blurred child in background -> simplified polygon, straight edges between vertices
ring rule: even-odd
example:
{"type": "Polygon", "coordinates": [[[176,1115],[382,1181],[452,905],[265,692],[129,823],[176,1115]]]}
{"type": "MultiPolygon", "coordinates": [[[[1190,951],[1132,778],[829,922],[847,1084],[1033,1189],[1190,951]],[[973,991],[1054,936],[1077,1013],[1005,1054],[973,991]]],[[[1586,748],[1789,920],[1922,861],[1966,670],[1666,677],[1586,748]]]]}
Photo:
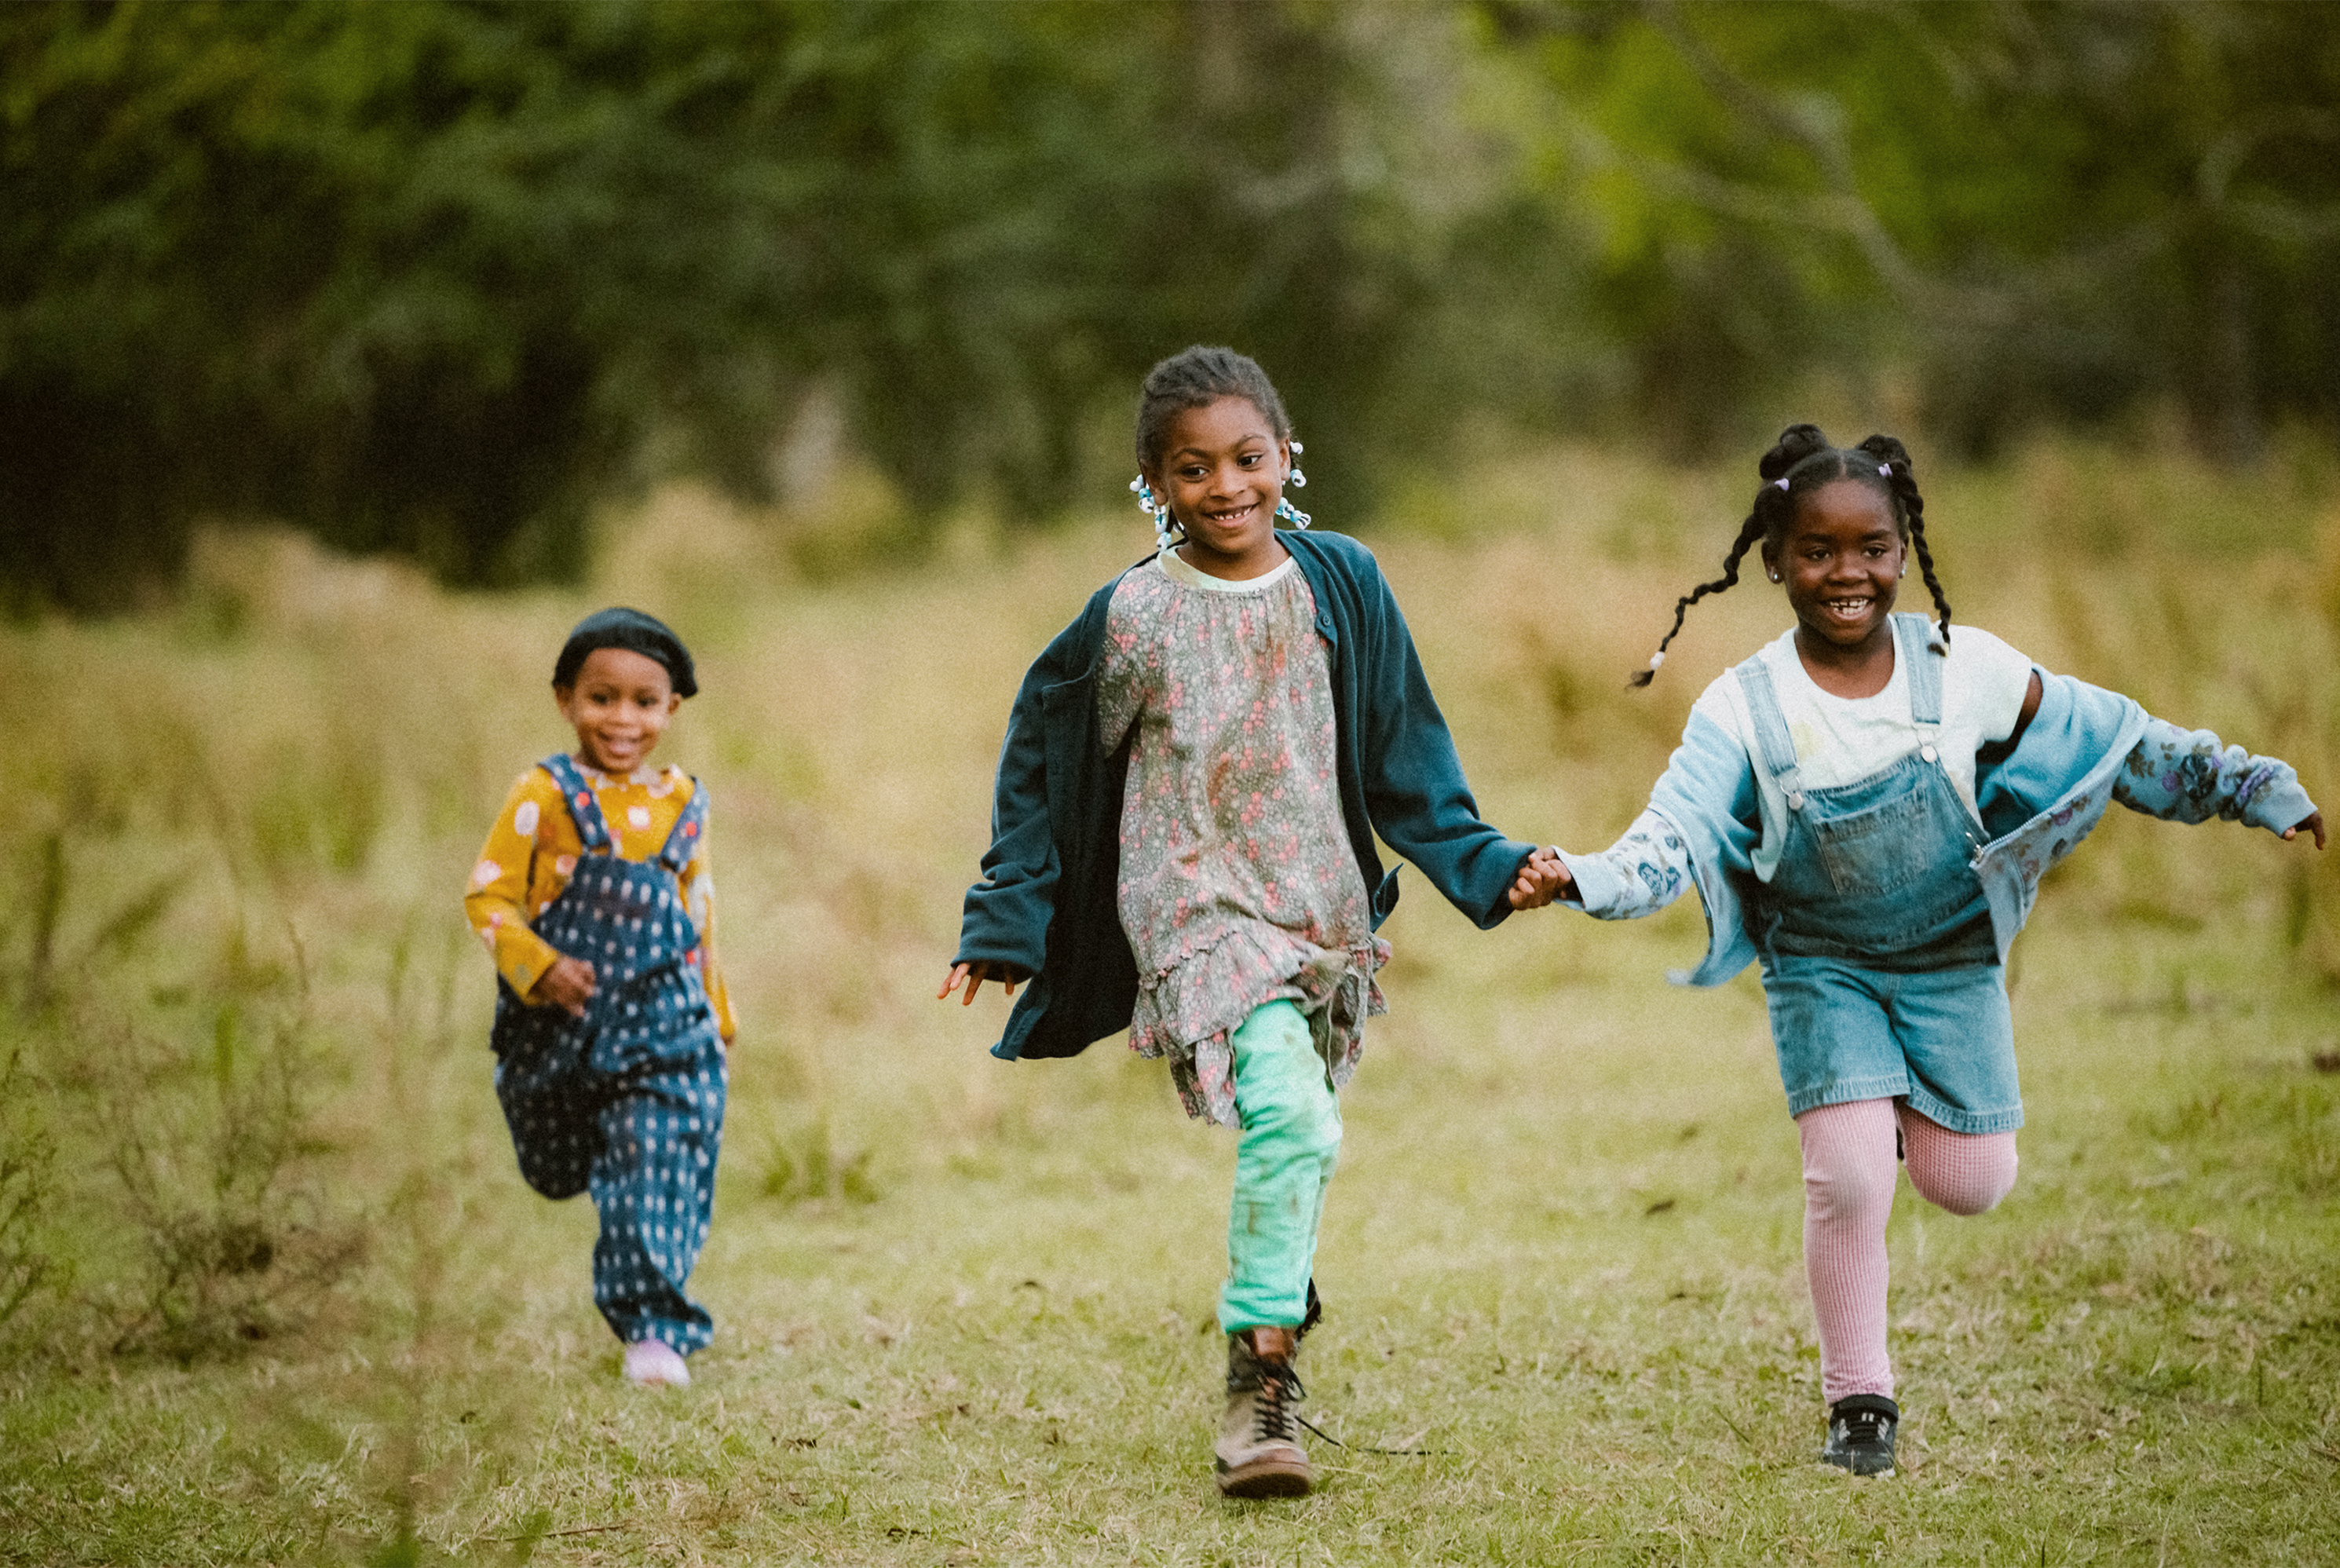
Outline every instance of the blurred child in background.
{"type": "Polygon", "coordinates": [[[1641,685],[1649,683],[1691,604],[1732,586],[1750,546],[1785,592],[1797,625],[1706,689],[1647,810],[1608,852],[1566,857],[1562,900],[1602,919],[1648,916],[1695,885],[1710,915],[1710,948],[1689,983],[1715,986],[1760,961],[1788,1107],[1800,1130],[1806,1190],[1805,1250],[1829,1412],[1821,1460],[1865,1475],[1892,1469],[1899,1413],[1888,1347],[1886,1234],[1899,1152],[1919,1195],[1958,1215],[1988,1211],[2013,1187],[2022,1114],[2002,960],[2034,902],[2040,876],[2091,829],[2109,802],[2172,820],[2235,819],[2325,846],[2324,823],[2289,767],[2150,718],[2131,700],[2045,671],[1986,631],[1951,624],[1925,532],[1924,506],[1902,443],[1882,435],[1839,451],[1812,425],[1796,425],[1759,462],[1762,485],[1717,579],[1685,596],[1641,685]],[[1891,611],[1913,552],[1940,622],[1891,611]]]}
{"type": "Polygon", "coordinates": [[[1370,551],[1342,536],[1277,530],[1277,518],[1308,526],[1283,492],[1302,483],[1284,404],[1256,363],[1227,349],[1196,347],[1160,362],[1145,379],[1137,418],[1138,495],[1156,524],[1158,552],[1104,587],[1031,667],[1014,706],[997,776],[993,844],[967,900],[961,944],[941,993],[1030,980],[994,1054],[1005,1057],[1068,1056],[1125,1027],[1140,1055],[1167,1057],[1186,1112],[1239,1130],[1220,1322],[1228,1338],[1227,1400],[1214,1465],[1220,1492],[1239,1498],[1305,1494],[1314,1474],[1299,1440],[1294,1354],[1317,1313],[1311,1275],[1322,1208],[1342,1138],[1336,1090],[1356,1068],[1366,1016],[1383,1010],[1374,976],[1389,951],[1373,932],[1396,901],[1396,872],[1383,875],[1376,832],[1482,928],[1552,896],[1558,862],[1482,822],[1397,605],[1370,551]]]}
{"type": "Polygon", "coordinates": [[[709,1341],[712,1318],[684,1292],[708,1232],[726,1092],[726,1046],[736,1030],[714,952],[713,885],[708,861],[706,791],[677,768],[653,769],[647,760],[683,700],[698,690],[690,655],[670,629],[639,610],[610,608],[580,621],[560,650],[551,683],[558,708],[577,736],[575,753],[549,756],[517,780],[487,839],[465,898],[466,914],[493,957],[501,977],[492,1034],[496,1087],[525,1180],[550,1199],[590,1191],[601,1222],[592,1261],[594,1301],[624,1346],[623,1374],[635,1384],[688,1385],[686,1356],[709,1341]]]}

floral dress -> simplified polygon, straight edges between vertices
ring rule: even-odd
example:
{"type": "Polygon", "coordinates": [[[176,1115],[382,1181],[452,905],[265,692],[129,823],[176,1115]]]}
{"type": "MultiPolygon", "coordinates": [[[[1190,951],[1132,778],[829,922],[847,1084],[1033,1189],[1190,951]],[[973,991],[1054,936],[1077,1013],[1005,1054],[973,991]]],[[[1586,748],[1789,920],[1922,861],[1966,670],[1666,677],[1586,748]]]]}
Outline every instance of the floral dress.
{"type": "Polygon", "coordinates": [[[1101,739],[1108,752],[1131,739],[1121,830],[1118,909],[1139,977],[1130,1041],[1141,1056],[1167,1057],[1187,1114],[1237,1127],[1230,1035],[1257,1007],[1284,998],[1302,1007],[1336,1087],[1353,1074],[1365,1017],[1385,1010],[1373,975],[1389,950],[1373,933],[1366,890],[1345,830],[1337,789],[1334,711],[1326,648],[1314,629],[1315,601],[1294,561],[1246,582],[1211,579],[1167,553],[1124,576],[1110,604],[1097,680],[1101,739]]]}

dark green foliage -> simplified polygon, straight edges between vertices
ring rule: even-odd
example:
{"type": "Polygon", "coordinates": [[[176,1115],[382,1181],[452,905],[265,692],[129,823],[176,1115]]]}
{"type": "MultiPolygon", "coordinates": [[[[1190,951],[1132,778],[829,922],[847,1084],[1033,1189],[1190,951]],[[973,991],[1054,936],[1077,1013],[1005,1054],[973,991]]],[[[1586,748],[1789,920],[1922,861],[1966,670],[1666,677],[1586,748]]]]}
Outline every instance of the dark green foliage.
{"type": "Polygon", "coordinates": [[[10,99],[0,149],[0,536],[13,600],[103,609],[172,579],[193,519],[206,513],[285,516],[342,549],[401,551],[456,581],[495,583],[574,571],[578,521],[591,497],[663,468],[692,468],[751,496],[766,488],[769,443],[813,375],[842,384],[859,440],[921,510],[987,487],[1021,518],[1059,511],[1084,478],[1076,449],[1091,415],[1126,405],[1144,364],[1191,331],[1244,337],[1286,365],[1321,425],[1354,424],[1407,291],[1374,286],[1351,233],[1373,206],[1342,188],[1333,122],[1347,62],[1334,32],[1257,6],[415,5],[13,6],[0,18],[0,74],[10,99]]]}
{"type": "Polygon", "coordinates": [[[2183,411],[2200,450],[2225,460],[2250,458],[2271,422],[2340,418],[2340,36],[2315,5],[2146,0],[2127,5],[1595,5],[1489,0],[1492,35],[1541,72],[1556,145],[1543,184],[1602,235],[1595,317],[1632,367],[1629,386],[1663,433],[1700,437],[1780,383],[1780,371],[1829,370],[1862,387],[1882,370],[1907,375],[1935,433],[1978,452],[2042,422],[2097,422],[2152,403],[2183,411]]]}
{"type": "Polygon", "coordinates": [[[1470,422],[1543,433],[1599,430],[1692,452],[1778,427],[1780,399],[1820,374],[1855,392],[1909,384],[1935,432],[1982,451],[2036,420],[2098,421],[2158,402],[2184,409],[2206,451],[2244,458],[2274,421],[2340,419],[2339,35],[2315,6],[2258,4],[1651,5],[1496,0],[1396,8],[1212,0],[1019,5],[295,0],[154,5],[30,1],[0,8],[0,608],[114,608],[170,585],[199,517],[283,517],[345,550],[401,551],[455,582],[494,584],[574,573],[588,505],[666,472],[698,471],[751,499],[770,490],[776,438],[817,388],[919,516],[977,497],[1019,522],[1115,495],[1130,409],[1145,366],[1190,342],[1230,342],[1266,366],[1311,446],[1312,504],[1345,524],[1470,422]]]}

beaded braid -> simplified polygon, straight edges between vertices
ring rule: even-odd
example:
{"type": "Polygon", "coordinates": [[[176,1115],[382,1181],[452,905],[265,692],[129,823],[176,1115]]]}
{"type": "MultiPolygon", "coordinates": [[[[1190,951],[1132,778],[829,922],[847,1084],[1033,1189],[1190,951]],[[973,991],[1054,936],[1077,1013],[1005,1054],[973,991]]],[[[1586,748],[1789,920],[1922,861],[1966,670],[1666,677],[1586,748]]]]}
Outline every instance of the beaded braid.
{"type": "Polygon", "coordinates": [[[1887,471],[1886,478],[1918,559],[1922,577],[1938,615],[1938,624],[1945,650],[1949,645],[1951,609],[1938,579],[1924,530],[1924,501],[1915,481],[1911,460],[1903,443],[1891,436],[1871,435],[1855,449],[1879,459],[1887,471]]]}
{"type": "Polygon", "coordinates": [[[1683,625],[1688,609],[1708,595],[1736,586],[1743,556],[1759,540],[1778,539],[1794,518],[1794,495],[1839,480],[1850,480],[1883,489],[1917,557],[1938,616],[1944,649],[1948,646],[1950,609],[1939,581],[1924,531],[1923,505],[1908,452],[1898,439],[1881,434],[1870,436],[1849,452],[1832,448],[1818,426],[1800,424],[1790,427],[1758,463],[1764,482],[1725,560],[1722,577],[1700,585],[1677,600],[1672,624],[1645,669],[1629,679],[1631,689],[1648,688],[1663,663],[1667,649],[1683,625]]]}
{"type": "Polygon", "coordinates": [[[1719,579],[1699,585],[1677,600],[1672,624],[1647,668],[1630,678],[1629,688],[1638,689],[1649,686],[1664,660],[1666,649],[1682,628],[1688,609],[1706,596],[1729,590],[1739,582],[1740,562],[1749,550],[1770,531],[1764,516],[1765,499],[1779,492],[1768,487],[1744,521],[1724,561],[1723,573],[1719,579]]]}

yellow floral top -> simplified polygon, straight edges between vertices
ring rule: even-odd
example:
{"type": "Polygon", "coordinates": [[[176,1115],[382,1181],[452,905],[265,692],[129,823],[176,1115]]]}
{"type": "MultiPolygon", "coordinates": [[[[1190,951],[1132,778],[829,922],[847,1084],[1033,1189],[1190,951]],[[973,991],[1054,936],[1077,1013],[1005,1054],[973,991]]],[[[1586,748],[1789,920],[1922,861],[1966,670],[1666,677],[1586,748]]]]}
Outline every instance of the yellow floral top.
{"type": "MultiPolygon", "coordinates": [[[[464,898],[466,913],[504,979],[523,1000],[560,956],[530,925],[567,886],[584,845],[558,784],[541,767],[532,767],[516,781],[485,841],[464,898]]],[[[691,798],[695,783],[678,768],[639,769],[629,778],[611,777],[580,762],[579,768],[593,789],[622,858],[644,862],[656,857],[691,798]]],[[[731,1041],[737,1029],[717,956],[712,876],[705,835],[679,878],[686,908],[701,939],[704,984],[724,1041],[731,1041]]]]}

